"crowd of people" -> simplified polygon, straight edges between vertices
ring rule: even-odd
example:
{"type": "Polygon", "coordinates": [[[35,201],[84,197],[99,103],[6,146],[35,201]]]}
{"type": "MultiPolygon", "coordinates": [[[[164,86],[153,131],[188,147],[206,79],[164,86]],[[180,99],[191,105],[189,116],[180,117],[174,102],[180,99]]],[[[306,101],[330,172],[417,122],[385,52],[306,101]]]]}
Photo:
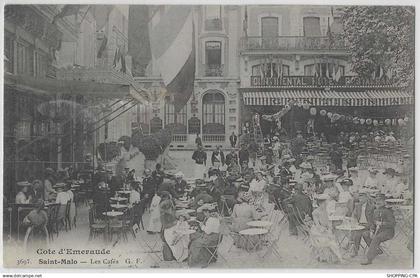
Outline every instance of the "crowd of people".
{"type": "MultiPolygon", "coordinates": [[[[369,247],[363,264],[371,264],[377,255],[382,252],[381,243],[394,238],[396,222],[393,211],[384,200],[388,198],[401,198],[407,200],[412,198],[404,171],[395,167],[382,169],[371,167],[366,171],[359,169],[359,155],[366,144],[382,142],[392,144],[399,143],[392,132],[386,134],[377,133],[360,135],[356,132],[341,132],[334,141],[326,140],[322,133],[318,136],[299,133],[291,140],[277,134],[268,135],[260,142],[256,140],[242,140],[233,133],[230,137],[231,149],[225,153],[220,145],[208,156],[200,140],[196,140],[197,148],[192,155],[194,179],[187,179],[182,172],[171,173],[164,170],[160,164],[156,164],[155,169],[146,169],[138,176],[133,169],[126,168],[120,173],[107,172],[101,164],[89,182],[92,186],[92,201],[96,216],[101,219],[106,211],[112,211],[110,197],[117,196],[121,189],[129,190],[128,210],[141,203],[150,216],[145,230],[150,234],[159,234],[163,245],[163,255],[165,259],[187,262],[190,267],[205,266],[218,256],[212,256],[212,252],[221,241],[221,226],[225,224],[231,232],[238,233],[247,228],[247,222],[254,220],[269,219],[273,211],[281,212],[288,221],[290,236],[300,236],[303,226],[309,234],[313,256],[317,261],[330,263],[343,262],[347,253],[351,257],[358,256],[362,237],[369,247]],[[352,233],[348,246],[340,246],[336,226],[347,221],[364,227],[352,233]],[[326,149],[324,160],[320,160],[322,148],[326,149]],[[330,218],[340,216],[340,223],[330,218]],[[231,220],[224,224],[227,217],[231,220]]],[[[44,201],[61,204],[60,217],[64,217],[63,210],[69,202],[74,203],[75,196],[71,187],[73,181],[80,178],[73,170],[57,171],[46,169],[43,179],[18,184],[20,189],[15,198],[15,204],[36,204],[36,208],[25,218],[25,222],[44,228],[48,216],[40,211],[44,201]]],[[[246,249],[249,243],[239,236],[233,240],[236,247],[246,249]]]]}

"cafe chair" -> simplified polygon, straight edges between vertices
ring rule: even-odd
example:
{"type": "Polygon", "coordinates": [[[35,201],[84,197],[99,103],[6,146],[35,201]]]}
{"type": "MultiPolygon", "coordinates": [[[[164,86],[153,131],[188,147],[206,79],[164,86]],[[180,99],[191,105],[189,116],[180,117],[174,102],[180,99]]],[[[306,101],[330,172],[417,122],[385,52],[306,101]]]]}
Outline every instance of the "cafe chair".
{"type": "Polygon", "coordinates": [[[217,243],[215,246],[206,246],[204,247],[207,252],[209,252],[210,256],[210,257],[205,267],[207,267],[212,263],[216,262],[218,258],[220,258],[225,262],[227,263],[228,262],[218,251],[220,246],[223,239],[223,234],[221,233],[219,233],[219,235],[217,243]]]}
{"type": "Polygon", "coordinates": [[[48,207],[47,216],[48,214],[48,218],[47,229],[50,237],[50,241],[54,239],[54,232],[58,238],[59,231],[58,227],[59,227],[58,213],[59,213],[60,204],[50,204],[48,207]]]}
{"type": "Polygon", "coordinates": [[[95,211],[93,206],[91,206],[91,207],[89,210],[89,241],[93,239],[97,236],[102,234],[104,236],[104,240],[106,237],[106,224],[102,222],[97,222],[95,218],[95,211]]]}

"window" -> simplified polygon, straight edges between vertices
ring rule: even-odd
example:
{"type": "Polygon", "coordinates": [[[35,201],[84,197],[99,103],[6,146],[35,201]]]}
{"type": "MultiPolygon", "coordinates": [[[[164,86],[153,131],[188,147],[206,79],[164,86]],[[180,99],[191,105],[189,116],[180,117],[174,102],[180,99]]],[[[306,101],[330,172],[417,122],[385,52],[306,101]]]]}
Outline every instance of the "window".
{"type": "Polygon", "coordinates": [[[47,55],[44,53],[40,51],[37,51],[35,55],[35,76],[45,77],[47,73],[47,55]]]}
{"type": "Polygon", "coordinates": [[[332,33],[337,34],[343,33],[344,32],[342,18],[340,17],[334,17],[333,23],[332,23],[330,28],[332,33]]]}
{"type": "Polygon", "coordinates": [[[252,67],[252,76],[272,77],[277,78],[283,76],[288,76],[290,72],[289,71],[289,66],[287,65],[283,65],[279,62],[274,62],[276,63],[269,63],[257,65],[252,67]]]}
{"type": "Polygon", "coordinates": [[[17,45],[17,72],[18,74],[29,75],[33,76],[34,72],[34,51],[32,47],[28,44],[19,42],[17,45]]]}
{"type": "Polygon", "coordinates": [[[224,96],[220,93],[216,91],[212,91],[207,93],[203,96],[203,134],[225,134],[225,100],[224,96]]]}
{"type": "Polygon", "coordinates": [[[155,116],[150,122],[150,131],[151,133],[155,133],[162,129],[162,120],[158,117],[155,116]]]}
{"type": "Polygon", "coordinates": [[[196,117],[194,116],[188,120],[188,133],[191,134],[197,134],[201,133],[200,130],[200,120],[196,117]]]}
{"type": "Polygon", "coordinates": [[[210,41],[205,43],[205,52],[206,72],[206,76],[222,76],[222,59],[221,42],[217,41],[210,41]]]}
{"type": "Polygon", "coordinates": [[[307,76],[311,76],[326,77],[335,79],[339,79],[340,77],[344,76],[344,66],[339,65],[332,63],[315,63],[317,64],[306,65],[304,68],[304,75],[307,76]]]}
{"type": "Polygon", "coordinates": [[[222,30],[222,15],[221,17],[222,11],[222,7],[217,5],[208,5],[210,6],[205,6],[205,30],[208,31],[215,31],[222,30]]]}
{"type": "Polygon", "coordinates": [[[308,37],[312,37],[321,36],[320,19],[319,17],[306,17],[304,18],[303,19],[303,26],[304,36],[308,37]]]}
{"type": "Polygon", "coordinates": [[[261,18],[261,35],[263,38],[266,37],[276,37],[279,35],[278,24],[278,18],[276,17],[265,17],[261,18]]]}
{"type": "Polygon", "coordinates": [[[177,113],[175,113],[175,107],[173,103],[168,98],[165,100],[164,115],[164,123],[165,127],[170,126],[174,126],[175,128],[174,132],[179,134],[184,134],[186,133],[187,119],[186,106],[185,106],[177,113]]]}
{"type": "Polygon", "coordinates": [[[14,41],[10,35],[5,35],[5,39],[4,48],[5,46],[4,53],[5,57],[4,60],[5,72],[14,73],[14,41]]]}
{"type": "Polygon", "coordinates": [[[208,41],[210,42],[206,42],[205,50],[206,52],[206,64],[210,66],[220,66],[221,64],[221,42],[215,41],[208,41]]]}

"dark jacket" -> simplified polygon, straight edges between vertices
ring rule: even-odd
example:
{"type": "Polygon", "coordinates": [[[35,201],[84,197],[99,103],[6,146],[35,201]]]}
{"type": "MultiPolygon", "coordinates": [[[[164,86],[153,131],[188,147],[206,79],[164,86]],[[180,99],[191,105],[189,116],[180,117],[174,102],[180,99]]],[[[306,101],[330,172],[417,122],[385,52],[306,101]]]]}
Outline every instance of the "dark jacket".
{"type": "Polygon", "coordinates": [[[218,151],[214,151],[212,154],[212,155],[211,159],[213,166],[215,162],[220,162],[223,166],[225,162],[225,157],[223,152],[221,150],[220,153],[220,161],[216,158],[217,152],[218,151]]]}
{"type": "Polygon", "coordinates": [[[155,182],[152,176],[148,176],[150,177],[145,177],[142,184],[143,186],[143,194],[149,194],[149,197],[154,195],[155,191],[156,191],[156,187],[157,187],[155,182]]]}
{"type": "MultiPolygon", "coordinates": [[[[367,202],[365,213],[366,219],[368,223],[368,226],[371,227],[374,225],[374,221],[373,219],[375,207],[374,206],[371,202],[367,202]]],[[[353,212],[353,216],[359,223],[360,221],[362,209],[362,205],[359,201],[357,204],[356,202],[353,212]]]]}
{"type": "Polygon", "coordinates": [[[382,232],[389,232],[394,233],[394,231],[396,223],[393,211],[391,208],[384,207],[375,209],[373,217],[374,223],[372,224],[376,225],[376,222],[380,222],[382,223],[379,227],[373,226],[373,228],[372,229],[376,227],[377,231],[376,230],[377,233],[382,232]]]}
{"type": "Polygon", "coordinates": [[[236,145],[237,139],[237,135],[233,134],[229,137],[230,142],[232,145],[236,145]]]}
{"type": "Polygon", "coordinates": [[[240,162],[247,161],[249,161],[249,151],[246,149],[243,149],[239,150],[239,158],[240,162]]]}
{"type": "Polygon", "coordinates": [[[198,164],[202,164],[206,165],[207,155],[204,151],[200,150],[195,150],[192,156],[192,159],[198,164]]]}
{"type": "Polygon", "coordinates": [[[305,218],[305,214],[312,218],[312,210],[313,212],[312,202],[308,196],[300,192],[296,192],[291,198],[290,202],[300,213],[300,218],[303,219],[305,218]]]}
{"type": "Polygon", "coordinates": [[[238,163],[238,155],[235,153],[231,154],[233,153],[230,153],[226,155],[225,163],[228,165],[230,165],[232,161],[234,161],[238,163]]]}

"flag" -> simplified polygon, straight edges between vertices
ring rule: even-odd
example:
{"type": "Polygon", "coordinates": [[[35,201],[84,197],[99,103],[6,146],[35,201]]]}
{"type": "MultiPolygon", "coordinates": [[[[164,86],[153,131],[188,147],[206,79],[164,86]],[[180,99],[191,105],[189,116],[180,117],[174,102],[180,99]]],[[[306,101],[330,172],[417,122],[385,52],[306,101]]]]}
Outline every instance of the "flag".
{"type": "Polygon", "coordinates": [[[159,71],[160,71],[162,78],[167,90],[174,102],[175,112],[179,112],[185,105],[193,92],[195,71],[195,55],[194,32],[193,15],[192,6],[179,5],[177,6],[174,5],[170,6],[165,6],[152,17],[150,27],[150,41],[152,56],[159,71]]]}
{"type": "Polygon", "coordinates": [[[55,15],[52,21],[52,25],[56,23],[58,19],[66,17],[72,15],[77,15],[80,9],[88,5],[64,5],[64,6],[59,13],[55,15]]]}
{"type": "Polygon", "coordinates": [[[149,26],[150,15],[153,11],[152,7],[145,5],[130,5],[129,8],[128,43],[128,52],[132,59],[132,72],[133,76],[145,76],[146,69],[152,58],[150,46],[149,30],[148,26],[149,26]]]}

